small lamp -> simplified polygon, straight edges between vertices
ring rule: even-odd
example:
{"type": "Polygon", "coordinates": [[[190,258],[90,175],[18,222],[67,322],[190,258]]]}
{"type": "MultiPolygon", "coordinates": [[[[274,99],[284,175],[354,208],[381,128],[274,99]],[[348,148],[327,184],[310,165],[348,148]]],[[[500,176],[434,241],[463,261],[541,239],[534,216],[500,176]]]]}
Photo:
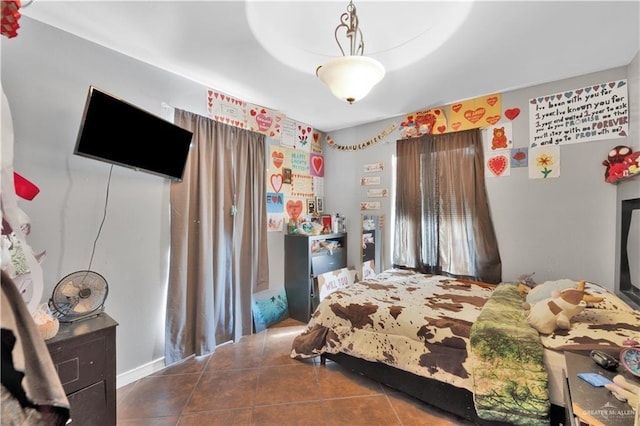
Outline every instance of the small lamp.
{"type": "Polygon", "coordinates": [[[354,4],[350,1],[346,12],[341,15],[339,24],[334,31],[334,36],[343,56],[334,58],[316,69],[316,74],[329,88],[336,97],[351,104],[365,97],[376,84],[380,82],[385,73],[384,67],[377,61],[364,55],[364,43],[362,33],[359,27],[359,21],[354,4]],[[345,35],[350,41],[350,54],[346,56],[338,37],[338,32],[343,29],[347,31],[345,35]]]}

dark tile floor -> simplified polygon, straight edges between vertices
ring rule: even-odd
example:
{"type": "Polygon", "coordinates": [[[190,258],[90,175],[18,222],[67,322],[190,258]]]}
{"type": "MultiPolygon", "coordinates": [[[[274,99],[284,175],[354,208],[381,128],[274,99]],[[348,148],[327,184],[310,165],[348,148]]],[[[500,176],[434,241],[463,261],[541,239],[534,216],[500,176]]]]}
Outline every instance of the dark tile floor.
{"type": "Polygon", "coordinates": [[[210,356],[189,359],[118,389],[117,394],[117,414],[119,426],[140,425],[160,426],[253,425],[470,425],[473,424],[445,413],[363,377],[352,373],[329,361],[322,367],[317,359],[300,361],[289,358],[293,338],[304,330],[304,324],[290,319],[260,333],[245,337],[239,343],[221,346],[210,356]]]}

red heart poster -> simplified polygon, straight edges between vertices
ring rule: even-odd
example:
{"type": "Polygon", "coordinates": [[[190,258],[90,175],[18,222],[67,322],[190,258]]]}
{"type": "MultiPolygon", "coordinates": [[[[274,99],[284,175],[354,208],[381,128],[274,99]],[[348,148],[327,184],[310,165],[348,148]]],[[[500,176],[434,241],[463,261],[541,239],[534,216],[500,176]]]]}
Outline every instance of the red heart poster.
{"type": "Polygon", "coordinates": [[[498,154],[493,156],[489,157],[486,163],[488,175],[493,177],[506,176],[510,175],[510,163],[507,154],[498,154]]]}
{"type": "Polygon", "coordinates": [[[286,204],[286,208],[287,214],[288,214],[290,219],[297,221],[298,218],[302,212],[303,208],[303,202],[300,200],[288,200],[286,204]]]}
{"type": "Polygon", "coordinates": [[[324,177],[324,161],[323,156],[314,154],[310,154],[310,171],[312,176],[320,177],[324,177]]]}

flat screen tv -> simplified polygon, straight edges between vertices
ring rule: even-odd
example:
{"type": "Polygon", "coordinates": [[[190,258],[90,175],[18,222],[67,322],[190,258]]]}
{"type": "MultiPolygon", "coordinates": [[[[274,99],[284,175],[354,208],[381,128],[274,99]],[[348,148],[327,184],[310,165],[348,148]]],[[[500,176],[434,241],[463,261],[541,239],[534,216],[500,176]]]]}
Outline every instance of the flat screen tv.
{"type": "Polygon", "coordinates": [[[193,133],[93,86],[90,85],[74,154],[150,173],[181,182],[192,139],[193,133]]]}

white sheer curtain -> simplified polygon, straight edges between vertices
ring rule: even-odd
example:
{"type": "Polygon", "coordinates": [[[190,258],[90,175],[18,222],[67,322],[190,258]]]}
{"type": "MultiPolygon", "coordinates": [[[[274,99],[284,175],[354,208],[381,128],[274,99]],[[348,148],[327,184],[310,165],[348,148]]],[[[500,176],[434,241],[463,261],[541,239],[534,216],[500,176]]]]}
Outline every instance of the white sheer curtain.
{"type": "Polygon", "coordinates": [[[268,289],[268,264],[266,210],[266,160],[264,135],[224,124],[189,112],[175,109],[175,123],[193,132],[193,143],[182,182],[171,184],[171,254],[167,305],[165,359],[167,365],[194,354],[198,356],[213,352],[216,346],[252,333],[251,297],[253,292],[268,289]]]}

